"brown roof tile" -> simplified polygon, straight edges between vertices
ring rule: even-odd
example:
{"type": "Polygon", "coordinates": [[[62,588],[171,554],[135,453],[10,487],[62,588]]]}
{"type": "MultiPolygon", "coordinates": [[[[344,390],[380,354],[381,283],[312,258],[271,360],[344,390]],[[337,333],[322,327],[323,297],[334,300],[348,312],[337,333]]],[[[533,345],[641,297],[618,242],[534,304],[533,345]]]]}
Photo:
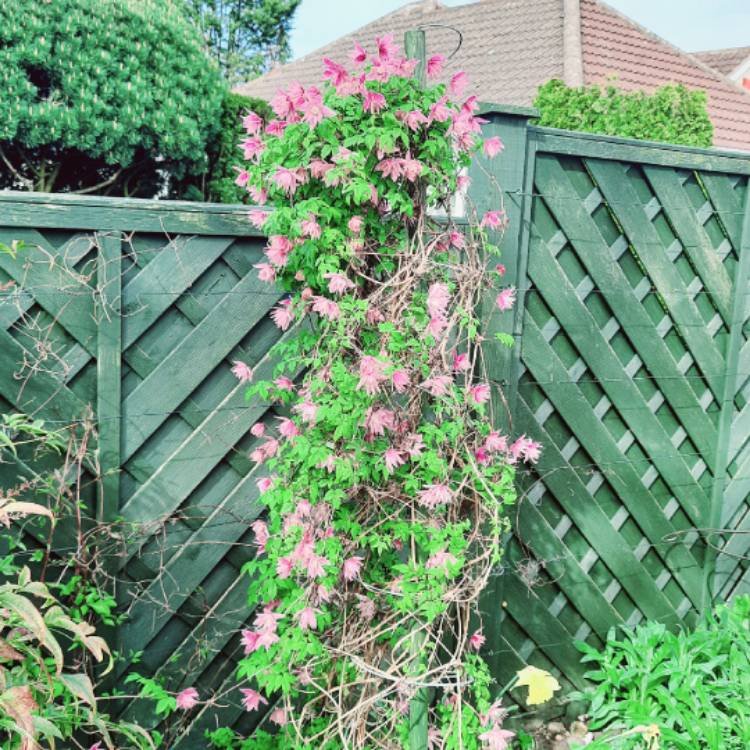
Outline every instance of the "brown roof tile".
{"type": "MultiPolygon", "coordinates": [[[[562,78],[562,14],[563,0],[481,0],[468,5],[449,7],[441,6],[426,12],[421,2],[411,3],[316,51],[278,68],[259,78],[239,86],[235,90],[247,95],[268,99],[280,89],[297,80],[304,85],[320,82],[322,69],[321,59],[325,56],[346,64],[355,40],[370,48],[375,37],[391,32],[400,44],[405,32],[427,24],[450,26],[461,32],[463,38],[460,50],[445,68],[453,72],[463,69],[468,74],[473,90],[482,100],[521,105],[531,105],[539,85],[552,78],[562,78]]],[[[455,49],[458,37],[453,30],[426,26],[428,55],[439,53],[448,55],[455,49]]]]}
{"type": "MultiPolygon", "coordinates": [[[[304,85],[321,82],[323,56],[346,64],[355,40],[370,48],[375,37],[391,32],[399,43],[407,30],[425,26],[428,54],[450,54],[455,48],[458,36],[449,27],[461,31],[462,45],[447,67],[447,73],[465,69],[471,81],[471,93],[476,93],[481,100],[503,104],[527,105],[532,103],[539,85],[552,78],[563,78],[563,0],[479,0],[468,5],[427,9],[424,2],[413,2],[316,51],[235,88],[246,95],[269,99],[279,90],[297,80],[304,85]]],[[[584,80],[586,84],[603,84],[614,78],[622,89],[650,91],[669,82],[706,90],[709,98],[709,112],[715,128],[714,145],[750,151],[750,94],[735,86],[715,70],[693,56],[683,52],[597,0],[580,0],[581,34],[584,80]]]]}
{"type": "Polygon", "coordinates": [[[724,148],[750,150],[750,95],[735,86],[722,75],[690,55],[683,52],[597,0],[581,0],[581,25],[584,77],[586,84],[604,84],[615,78],[617,87],[626,90],[641,90],[649,92],[666,83],[680,83],[692,89],[704,89],[708,95],[708,110],[714,126],[714,144],[724,148]]]}
{"type": "Polygon", "coordinates": [[[750,46],[725,49],[693,52],[692,55],[703,62],[724,75],[728,76],[750,57],[750,46]]]}

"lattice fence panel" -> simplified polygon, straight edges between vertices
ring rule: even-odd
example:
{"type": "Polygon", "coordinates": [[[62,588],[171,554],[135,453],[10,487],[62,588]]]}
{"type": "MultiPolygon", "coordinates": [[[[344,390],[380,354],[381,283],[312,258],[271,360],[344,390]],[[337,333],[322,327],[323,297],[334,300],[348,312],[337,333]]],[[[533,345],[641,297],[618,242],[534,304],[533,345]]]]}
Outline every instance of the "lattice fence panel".
{"type": "MultiPolygon", "coordinates": [[[[535,162],[521,350],[515,427],[546,445],[540,462],[532,468],[520,470],[522,488],[513,538],[503,574],[503,642],[496,645],[494,662],[500,683],[511,677],[517,663],[528,661],[556,669],[569,684],[582,685],[584,670],[573,644],[578,639],[597,646],[615,623],[634,625],[646,618],[671,624],[692,622],[714,593],[709,579],[715,545],[744,555],[749,547],[747,534],[709,536],[716,501],[723,509],[722,524],[744,531],[750,523],[747,506],[750,452],[746,411],[750,372],[750,359],[739,365],[731,427],[729,477],[725,494],[714,495],[724,468],[720,447],[725,384],[736,295],[747,294],[747,277],[740,267],[746,178],[658,166],[540,152],[535,162]]],[[[722,553],[718,563],[729,571],[722,595],[747,585],[747,566],[722,553]]],[[[750,356],[746,308],[740,358],[750,356]]]]}

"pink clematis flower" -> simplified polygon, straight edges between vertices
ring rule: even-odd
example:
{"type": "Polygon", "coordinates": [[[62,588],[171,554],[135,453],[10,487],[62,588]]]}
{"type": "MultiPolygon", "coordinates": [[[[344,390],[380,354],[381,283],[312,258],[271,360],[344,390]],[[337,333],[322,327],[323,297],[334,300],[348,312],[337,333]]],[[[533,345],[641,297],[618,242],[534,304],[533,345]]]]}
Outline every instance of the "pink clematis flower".
{"type": "Polygon", "coordinates": [[[385,408],[370,409],[366,418],[366,426],[371,435],[376,436],[383,436],[386,429],[391,430],[395,430],[395,415],[393,411],[385,408]]]}
{"type": "Polygon", "coordinates": [[[313,553],[308,557],[306,564],[306,571],[309,578],[321,578],[326,575],[324,566],[329,564],[328,559],[322,556],[317,555],[313,553]]]}
{"type": "Polygon", "coordinates": [[[254,711],[258,709],[260,705],[267,705],[268,703],[267,699],[263,697],[260,693],[252,689],[241,688],[240,691],[243,696],[242,703],[246,711],[254,711]]]}
{"type": "Polygon", "coordinates": [[[244,654],[248,655],[254,652],[257,648],[257,642],[260,634],[247,629],[241,630],[241,639],[244,649],[244,654]]]}
{"type": "Polygon", "coordinates": [[[299,436],[301,433],[294,421],[286,417],[278,417],[279,425],[279,431],[282,436],[290,439],[299,436]]]}
{"type": "Polygon", "coordinates": [[[276,633],[269,630],[267,630],[260,633],[257,640],[256,647],[258,649],[263,648],[267,650],[273,645],[279,642],[280,638],[276,633]]]}
{"type": "Polygon", "coordinates": [[[252,198],[257,204],[262,205],[266,204],[267,200],[267,190],[264,188],[258,188],[254,186],[250,186],[248,189],[252,198]]]}
{"type": "Polygon", "coordinates": [[[292,572],[293,568],[293,563],[291,559],[287,557],[280,557],[277,562],[276,570],[277,576],[281,579],[285,579],[289,578],[292,572]]]}
{"type": "Polygon", "coordinates": [[[448,100],[448,96],[444,96],[434,103],[430,109],[429,121],[444,122],[450,119],[452,111],[446,106],[448,100]]]}
{"type": "Polygon", "coordinates": [[[299,413],[301,418],[304,423],[311,424],[315,423],[319,407],[314,403],[309,400],[305,400],[295,406],[294,410],[299,413]]]}
{"type": "Polygon", "coordinates": [[[231,369],[232,374],[242,383],[251,381],[253,377],[253,370],[244,362],[237,360],[235,360],[231,369]]]}
{"type": "Polygon", "coordinates": [[[325,57],[323,59],[324,68],[323,77],[324,80],[330,80],[333,86],[338,86],[348,78],[347,70],[342,66],[329,58],[325,57]]]}
{"type": "Polygon", "coordinates": [[[263,227],[270,214],[266,211],[261,210],[257,209],[252,209],[248,214],[250,220],[253,225],[254,226],[259,229],[263,227]]]}
{"type": "Polygon", "coordinates": [[[305,630],[311,629],[313,630],[317,629],[317,620],[316,616],[317,610],[310,607],[305,607],[297,613],[297,616],[300,629],[305,630]]]}
{"type": "Polygon", "coordinates": [[[327,273],[322,276],[328,280],[328,289],[330,293],[340,295],[351,289],[355,288],[356,286],[346,275],[339,273],[327,273]]]}
{"type": "Polygon", "coordinates": [[[376,607],[374,602],[367,597],[358,594],[358,601],[357,608],[362,618],[368,621],[374,617],[376,613],[376,607]]]}
{"type": "Polygon", "coordinates": [[[386,106],[386,102],[385,98],[382,94],[368,90],[365,94],[363,102],[363,110],[372,114],[376,114],[382,111],[386,106]]]}
{"type": "Polygon", "coordinates": [[[481,447],[476,450],[474,454],[475,458],[480,465],[485,465],[491,462],[489,453],[485,447],[481,447]]]}
{"type": "Polygon", "coordinates": [[[248,135],[254,135],[262,129],[263,125],[263,120],[259,115],[252,111],[248,111],[242,121],[243,127],[248,135]]]}
{"type": "Polygon", "coordinates": [[[449,91],[454,96],[461,96],[468,82],[468,77],[466,73],[462,71],[459,71],[451,77],[449,84],[449,91]]]}
{"type": "Polygon", "coordinates": [[[420,126],[428,122],[428,118],[419,110],[413,110],[403,114],[402,120],[410,130],[417,131],[420,126]]]}
{"type": "Polygon", "coordinates": [[[289,255],[293,249],[293,245],[290,239],[283,235],[271,235],[269,238],[269,243],[264,252],[271,263],[276,267],[283,267],[287,264],[289,255]]]}
{"type": "Polygon", "coordinates": [[[404,370],[399,369],[392,372],[391,378],[394,389],[397,393],[402,393],[406,391],[410,381],[409,374],[404,370]]]}
{"type": "Polygon", "coordinates": [[[267,283],[275,281],[276,275],[276,270],[270,263],[260,263],[258,264],[254,264],[254,268],[258,268],[258,279],[267,283]]]}
{"type": "Polygon", "coordinates": [[[460,232],[456,231],[452,231],[449,235],[449,244],[453,247],[460,249],[464,248],[466,244],[466,240],[464,235],[460,232]]]}
{"type": "Polygon", "coordinates": [[[515,733],[511,731],[503,729],[499,725],[494,725],[491,729],[478,736],[479,739],[487,743],[488,750],[507,750],[510,746],[510,741],[515,737],[515,733]]]}
{"type": "Polygon", "coordinates": [[[425,567],[428,569],[441,568],[445,568],[449,565],[455,564],[457,560],[455,556],[445,551],[440,551],[430,556],[426,562],[425,567]]]}
{"type": "Polygon", "coordinates": [[[512,309],[516,299],[516,289],[512,286],[504,289],[499,293],[496,299],[496,306],[502,311],[506,311],[512,309]]]}
{"type": "Polygon", "coordinates": [[[194,687],[188,687],[176,695],[176,708],[183,710],[189,710],[198,704],[199,693],[194,687]]]}
{"type": "Polygon", "coordinates": [[[483,150],[485,155],[489,158],[493,158],[504,149],[504,146],[498,135],[487,139],[483,143],[483,150]]]}
{"type": "Polygon", "coordinates": [[[312,239],[320,239],[322,231],[320,226],[315,219],[314,215],[310,214],[307,219],[301,221],[301,225],[302,234],[312,239]]]}
{"type": "Polygon", "coordinates": [[[378,392],[381,383],[387,379],[385,372],[386,365],[375,357],[367,355],[361,359],[359,366],[359,372],[360,378],[356,387],[358,390],[364,389],[367,394],[372,396],[378,392]]]}
{"type": "Polygon", "coordinates": [[[363,224],[363,217],[356,215],[350,218],[347,225],[350,231],[356,234],[360,232],[362,228],[363,224]]]}
{"type": "Polygon", "coordinates": [[[492,229],[496,229],[504,225],[504,211],[500,210],[495,210],[493,211],[489,211],[485,213],[480,223],[480,227],[489,227],[492,229]]]}
{"type": "Polygon", "coordinates": [[[390,473],[400,466],[404,465],[405,462],[401,452],[393,448],[387,448],[383,455],[387,471],[390,473]]]}
{"type": "Polygon", "coordinates": [[[471,361],[467,353],[463,353],[459,354],[455,354],[453,358],[453,370],[460,372],[464,372],[470,370],[472,366],[471,361]]]}
{"type": "Polygon", "coordinates": [[[445,60],[445,58],[442,54],[433,55],[427,60],[426,73],[429,78],[434,78],[439,76],[442,71],[445,60]]]}
{"type": "Polygon", "coordinates": [[[479,405],[483,404],[489,400],[491,391],[490,386],[484,382],[470,387],[467,392],[467,401],[474,405],[479,405]]]}
{"type": "Polygon", "coordinates": [[[473,633],[469,639],[469,643],[472,648],[477,651],[480,650],[483,645],[486,641],[485,637],[479,629],[473,633]]]}
{"type": "Polygon", "coordinates": [[[485,441],[484,446],[487,451],[494,452],[503,452],[507,450],[507,438],[496,431],[491,431],[485,441]]]}
{"type": "Polygon", "coordinates": [[[279,726],[285,726],[289,721],[286,710],[283,708],[276,708],[271,712],[269,716],[269,720],[279,726]]]}
{"type": "Polygon", "coordinates": [[[270,537],[267,525],[264,521],[259,520],[252,523],[251,526],[255,536],[255,540],[258,545],[258,555],[265,551],[265,546],[270,537]]]}
{"type": "Polygon", "coordinates": [[[453,382],[452,378],[446,375],[442,375],[438,376],[435,376],[426,380],[421,384],[423,388],[427,389],[430,394],[435,397],[441,397],[447,394],[448,391],[453,382]]]}
{"type": "Polygon", "coordinates": [[[245,139],[240,145],[243,151],[244,160],[254,160],[262,154],[266,147],[266,145],[260,137],[256,136],[252,136],[252,137],[245,139]]]}
{"type": "Polygon", "coordinates": [[[378,55],[381,60],[389,60],[398,54],[399,49],[392,39],[394,39],[393,34],[387,34],[381,37],[377,37],[375,41],[378,51],[378,55]]]}
{"type": "Polygon", "coordinates": [[[288,195],[293,195],[297,188],[299,183],[299,178],[296,170],[292,170],[279,166],[270,179],[282,190],[288,195]]]}
{"type": "Polygon", "coordinates": [[[350,58],[355,66],[359,66],[363,64],[367,61],[367,52],[359,43],[355,42],[353,51],[350,54],[350,58]]]}
{"type": "Polygon", "coordinates": [[[258,422],[253,425],[251,429],[251,434],[256,437],[262,437],[265,431],[265,426],[263,422],[258,422]]]}
{"type": "Polygon", "coordinates": [[[244,169],[240,169],[235,179],[234,184],[239,187],[243,187],[247,185],[249,180],[249,172],[244,169]]]}
{"type": "Polygon", "coordinates": [[[269,477],[263,477],[256,481],[256,485],[260,493],[262,494],[269,490],[273,485],[273,478],[269,477]]]}
{"type": "Polygon", "coordinates": [[[453,499],[453,493],[447,485],[443,484],[433,484],[428,486],[419,492],[419,503],[430,510],[434,510],[438,506],[450,503],[453,499]]]}
{"type": "Polygon", "coordinates": [[[314,296],[312,299],[313,303],[312,310],[328,320],[337,320],[340,316],[340,309],[335,301],[334,301],[321,296],[314,296]]]}
{"type": "Polygon", "coordinates": [[[345,581],[352,581],[359,577],[363,561],[360,557],[355,556],[345,560],[343,564],[342,571],[343,577],[345,581]]]}
{"type": "Polygon", "coordinates": [[[428,289],[427,302],[427,309],[431,316],[436,317],[441,316],[445,311],[450,301],[451,296],[447,285],[443,283],[432,283],[428,289]]]}
{"type": "Polygon", "coordinates": [[[271,317],[276,326],[285,332],[290,326],[294,319],[294,313],[291,307],[291,300],[284,300],[277,307],[272,310],[271,317]]]}
{"type": "Polygon", "coordinates": [[[282,376],[274,380],[274,384],[278,389],[286,391],[291,391],[294,389],[294,385],[293,381],[286,377],[282,376]]]}

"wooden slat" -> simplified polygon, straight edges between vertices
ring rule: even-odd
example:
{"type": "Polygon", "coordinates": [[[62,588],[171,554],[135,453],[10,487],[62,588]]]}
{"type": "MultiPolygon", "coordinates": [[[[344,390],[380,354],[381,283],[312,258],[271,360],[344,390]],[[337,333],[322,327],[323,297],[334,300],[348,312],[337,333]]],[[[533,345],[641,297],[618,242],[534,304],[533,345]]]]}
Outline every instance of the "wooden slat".
{"type": "MultiPolygon", "coordinates": [[[[523,399],[519,398],[517,406],[518,430],[541,442],[544,448],[536,468],[545,486],[551,492],[592,548],[621,584],[623,588],[637,604],[646,617],[657,619],[669,618],[675,623],[680,619],[669,600],[653,581],[622,536],[615,528],[587,489],[577,470],[564,459],[552,438],[539,423],[523,399]],[[582,503],[582,498],[591,498],[582,503]]],[[[663,541],[657,548],[660,553],[669,548],[663,541]]],[[[586,608],[584,616],[590,612],[586,608]]]]}
{"type": "Polygon", "coordinates": [[[538,241],[530,258],[529,275],[541,291],[560,324],[616,409],[619,404],[627,407],[617,411],[634,436],[641,444],[664,480],[681,503],[695,525],[700,526],[707,520],[709,501],[704,492],[697,483],[684,459],[677,450],[670,451],[671,437],[656,417],[631,379],[623,376],[623,366],[608,342],[601,334],[598,324],[581,300],[543,241],[538,241]]]}
{"type": "Polygon", "coordinates": [[[14,404],[17,410],[54,422],[66,423],[83,417],[86,412],[86,405],[63,383],[41,370],[32,375],[20,373],[21,362],[34,360],[34,354],[25,350],[7,331],[0,330],[0,393],[5,399],[14,404]]]}
{"type": "MultiPolygon", "coordinates": [[[[669,404],[679,417],[689,436],[701,452],[702,457],[711,470],[714,465],[716,430],[706,417],[695,393],[685,379],[673,357],[636,295],[593,220],[584,207],[575,205],[575,194],[559,169],[550,170],[550,178],[543,176],[539,178],[545,189],[560,197],[560,201],[549,199],[549,206],[564,232],[573,237],[571,241],[591,277],[611,309],[616,319],[628,336],[669,404]]],[[[542,253],[549,259],[548,248],[535,245],[533,254],[542,253]]],[[[555,295],[551,288],[546,299],[554,304],[555,295]]],[[[571,321],[571,330],[578,326],[577,321],[571,321]]]]}
{"type": "Polygon", "coordinates": [[[605,472],[607,478],[636,522],[656,549],[662,548],[660,554],[666,566],[696,607],[701,607],[701,578],[697,563],[690,552],[678,541],[669,549],[663,549],[664,541],[670,538],[675,530],[665,517],[662,510],[643,484],[632,462],[621,453],[612,437],[594,413],[589,403],[571,381],[569,374],[528,314],[524,322],[524,360],[536,379],[545,383],[544,392],[562,418],[566,421],[585,449],[605,472]]]}
{"type": "MultiPolygon", "coordinates": [[[[122,347],[121,310],[121,239],[117,234],[96,235],[99,251],[97,265],[97,290],[95,315],[98,324],[97,361],[97,398],[96,415],[98,435],[98,460],[100,471],[98,494],[97,521],[104,524],[112,522],[117,517],[119,508],[121,460],[120,456],[121,354],[122,347]]],[[[111,559],[107,563],[111,569],[111,559]]]]}
{"type": "Polygon", "coordinates": [[[598,160],[588,160],[587,165],[609,205],[613,207],[626,235],[632,244],[639,260],[667,305],[670,315],[698,366],[705,376],[713,394],[717,401],[722,397],[721,379],[724,371],[724,360],[715,342],[706,329],[706,324],[692,299],[678,271],[667,257],[663,245],[625,172],[625,166],[617,163],[598,160]]]}
{"type": "Polygon", "coordinates": [[[540,151],[564,155],[613,160],[644,164],[651,164],[713,172],[722,172],[746,175],[750,174],[750,161],[744,152],[723,151],[716,149],[703,149],[630,139],[560,130],[535,126],[531,128],[535,135],[540,151]]]}
{"type": "Polygon", "coordinates": [[[0,241],[9,244],[15,239],[27,243],[15,260],[5,254],[0,254],[0,267],[14,279],[20,287],[30,286],[34,299],[48,314],[62,325],[66,332],[92,355],[96,354],[96,324],[92,315],[94,290],[72,270],[65,271],[56,248],[49,244],[40,232],[32,230],[19,229],[11,231],[0,229],[0,241]]]}
{"type": "Polygon", "coordinates": [[[166,201],[122,198],[113,199],[90,196],[4,191],[0,193],[3,226],[11,227],[58,228],[101,231],[126,231],[243,236],[263,236],[249,223],[247,206],[197,203],[184,201],[166,201]]]}
{"type": "Polygon", "coordinates": [[[249,274],[238,282],[232,291],[224,297],[192,332],[178,343],[164,360],[125,400],[123,405],[124,431],[123,457],[126,461],[164,421],[170,412],[176,409],[247,333],[250,329],[268,310],[268,296],[253,294],[264,289],[265,284],[257,279],[256,274],[249,274]]]}
{"type": "Polygon", "coordinates": [[[645,167],[644,171],[678,238],[699,275],[704,287],[708,290],[725,324],[729,325],[731,321],[732,295],[732,282],[704,227],[697,218],[696,210],[689,201],[684,189],[678,172],[671,168],[657,167],[645,167]]]}
{"type": "Polygon", "coordinates": [[[233,242],[235,238],[221,237],[177,237],[164,248],[131,279],[123,289],[124,330],[123,335],[123,345],[127,350],[181,295],[186,293],[194,282],[233,242]]]}

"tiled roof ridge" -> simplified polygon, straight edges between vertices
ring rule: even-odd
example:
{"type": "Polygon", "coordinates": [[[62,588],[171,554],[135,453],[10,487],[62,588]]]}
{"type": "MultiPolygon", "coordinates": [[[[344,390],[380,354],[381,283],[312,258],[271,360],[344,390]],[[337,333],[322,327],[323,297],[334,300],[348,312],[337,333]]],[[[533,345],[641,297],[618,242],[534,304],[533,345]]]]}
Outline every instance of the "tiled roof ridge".
{"type": "Polygon", "coordinates": [[[639,23],[602,0],[589,0],[596,5],[600,5],[659,44],[664,45],[682,57],[686,58],[696,66],[700,68],[707,74],[714,78],[717,82],[731,87],[750,99],[750,91],[739,88],[726,76],[712,67],[705,63],[693,54],[685,51],[639,23]]]}
{"type": "Polygon", "coordinates": [[[718,54],[736,52],[740,50],[745,50],[750,56],[750,45],[738,45],[736,46],[728,47],[724,48],[696,50],[688,53],[694,55],[699,55],[718,54]]]}

